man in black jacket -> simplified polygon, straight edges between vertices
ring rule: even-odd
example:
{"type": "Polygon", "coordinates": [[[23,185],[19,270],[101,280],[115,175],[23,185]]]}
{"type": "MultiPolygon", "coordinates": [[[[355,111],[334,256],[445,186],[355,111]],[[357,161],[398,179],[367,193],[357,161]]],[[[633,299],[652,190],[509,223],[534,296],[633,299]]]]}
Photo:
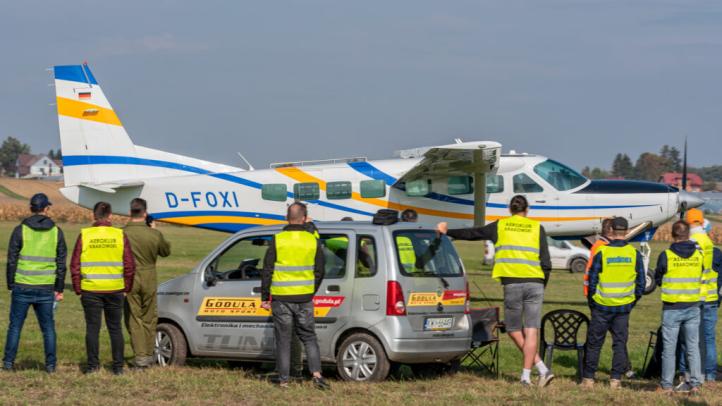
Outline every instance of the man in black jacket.
{"type": "Polygon", "coordinates": [[[287,387],[291,360],[291,343],[293,330],[304,345],[314,384],[318,389],[328,389],[329,385],[321,375],[320,353],[315,332],[313,297],[322,282],[325,271],[325,261],[322,243],[306,228],[307,216],[306,206],[301,203],[295,203],[288,207],[287,218],[289,225],[274,237],[265,255],[261,291],[263,309],[272,309],[277,369],[280,387],[287,387]]]}
{"type": "Polygon", "coordinates": [[[45,368],[48,373],[56,372],[56,337],[53,312],[54,302],[62,300],[66,270],[66,260],[67,250],[63,233],[48,216],[51,203],[45,194],[39,193],[30,198],[30,207],[32,214],[14,229],[10,239],[7,257],[7,285],[12,294],[8,331],[3,362],[3,370],[13,370],[21,332],[29,307],[33,307],[43,335],[45,354],[45,368]]]}

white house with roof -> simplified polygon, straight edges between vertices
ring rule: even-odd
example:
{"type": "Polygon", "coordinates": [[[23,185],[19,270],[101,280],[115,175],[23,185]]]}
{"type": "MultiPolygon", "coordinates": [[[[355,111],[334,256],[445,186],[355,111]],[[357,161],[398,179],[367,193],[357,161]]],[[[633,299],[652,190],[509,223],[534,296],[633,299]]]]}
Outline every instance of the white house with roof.
{"type": "Polygon", "coordinates": [[[63,171],[61,161],[52,159],[45,154],[40,154],[36,155],[30,154],[20,154],[16,162],[16,177],[21,178],[41,178],[62,176],[63,171]]]}

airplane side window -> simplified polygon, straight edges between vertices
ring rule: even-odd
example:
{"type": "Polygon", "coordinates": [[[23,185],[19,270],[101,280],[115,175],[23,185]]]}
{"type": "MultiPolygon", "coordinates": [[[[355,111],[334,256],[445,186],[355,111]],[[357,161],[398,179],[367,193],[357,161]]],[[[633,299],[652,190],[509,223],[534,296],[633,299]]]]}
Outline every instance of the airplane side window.
{"type": "Polygon", "coordinates": [[[513,187],[514,193],[534,193],[543,192],[543,188],[533,180],[529,176],[524,173],[520,173],[513,176],[513,187]]]}
{"type": "Polygon", "coordinates": [[[365,180],[360,182],[360,193],[363,198],[380,198],[385,196],[386,192],[386,183],[382,180],[365,180]]]}
{"type": "Polygon", "coordinates": [[[534,172],[559,191],[564,191],[576,188],[584,184],[587,180],[586,178],[570,168],[554,160],[547,160],[534,166],[534,172]]]}
{"type": "Polygon", "coordinates": [[[407,196],[416,197],[422,197],[427,195],[430,191],[430,185],[431,181],[428,179],[421,179],[410,181],[405,183],[406,192],[407,196]]]}
{"type": "Polygon", "coordinates": [[[339,181],[337,182],[327,182],[326,195],[329,200],[348,199],[352,197],[352,187],[351,182],[345,181],[339,181]]]}
{"type": "Polygon", "coordinates": [[[306,183],[300,183],[294,184],[294,199],[307,201],[312,200],[318,200],[320,197],[320,187],[318,183],[314,182],[308,182],[306,183]]]}
{"type": "MultiPolygon", "coordinates": [[[[473,177],[469,176],[451,176],[448,180],[448,191],[449,195],[457,195],[470,194],[474,192],[473,181],[473,177]]],[[[502,175],[486,175],[486,193],[490,194],[493,193],[502,193],[504,189],[503,179],[502,175]]]]}
{"type": "Polygon", "coordinates": [[[262,187],[262,199],[272,201],[281,201],[285,202],[287,198],[287,184],[263,184],[262,187]]]}

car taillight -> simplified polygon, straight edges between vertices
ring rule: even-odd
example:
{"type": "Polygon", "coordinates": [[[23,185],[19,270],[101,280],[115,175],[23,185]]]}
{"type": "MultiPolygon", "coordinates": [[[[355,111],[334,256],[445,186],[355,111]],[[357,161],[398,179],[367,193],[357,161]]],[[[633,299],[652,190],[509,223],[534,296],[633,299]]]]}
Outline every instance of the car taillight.
{"type": "Polygon", "coordinates": [[[464,312],[466,314],[470,314],[470,298],[471,300],[470,293],[469,283],[467,280],[466,285],[466,296],[464,312]]]}
{"type": "Polygon", "coordinates": [[[403,293],[401,286],[398,281],[387,281],[387,297],[386,314],[389,316],[405,316],[406,314],[405,303],[403,293]]]}

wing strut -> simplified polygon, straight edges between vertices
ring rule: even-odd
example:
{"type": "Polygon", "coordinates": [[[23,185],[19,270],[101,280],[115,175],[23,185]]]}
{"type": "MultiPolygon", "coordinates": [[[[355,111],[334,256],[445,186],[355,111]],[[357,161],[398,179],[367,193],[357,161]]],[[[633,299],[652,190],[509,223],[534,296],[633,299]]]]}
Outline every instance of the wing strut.
{"type": "Polygon", "coordinates": [[[485,225],[486,189],[486,172],[480,171],[478,170],[483,167],[483,149],[473,150],[473,157],[474,167],[478,169],[473,173],[474,199],[474,221],[473,223],[474,227],[481,227],[485,225]]]}

